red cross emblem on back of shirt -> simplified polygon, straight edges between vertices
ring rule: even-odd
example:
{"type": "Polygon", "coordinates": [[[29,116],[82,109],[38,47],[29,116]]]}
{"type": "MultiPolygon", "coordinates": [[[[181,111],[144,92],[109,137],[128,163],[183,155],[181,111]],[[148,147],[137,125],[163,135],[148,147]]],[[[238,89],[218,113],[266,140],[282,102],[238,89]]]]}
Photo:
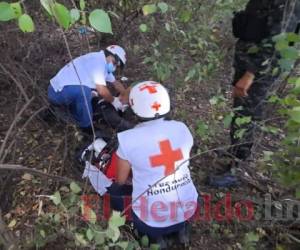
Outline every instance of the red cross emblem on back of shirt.
{"type": "Polygon", "coordinates": [[[156,90],[157,86],[157,83],[153,82],[155,83],[151,83],[151,85],[149,84],[145,84],[139,87],[140,91],[149,90],[147,91],[151,94],[153,94],[157,93],[157,88],[156,90]]]}
{"type": "Polygon", "coordinates": [[[159,155],[150,156],[150,162],[152,167],[161,167],[161,166],[165,167],[164,175],[167,176],[175,172],[175,162],[183,159],[183,155],[181,149],[172,150],[171,144],[169,140],[163,140],[165,141],[160,141],[159,143],[161,154],[159,155]]]}

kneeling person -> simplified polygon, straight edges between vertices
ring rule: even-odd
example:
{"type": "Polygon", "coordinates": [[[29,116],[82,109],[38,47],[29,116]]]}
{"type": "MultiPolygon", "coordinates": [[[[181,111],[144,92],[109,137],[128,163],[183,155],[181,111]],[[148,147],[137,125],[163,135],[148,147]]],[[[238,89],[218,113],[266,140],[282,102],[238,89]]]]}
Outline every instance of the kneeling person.
{"type": "Polygon", "coordinates": [[[170,110],[170,100],[168,92],[160,83],[149,81],[139,83],[132,88],[129,95],[129,103],[131,108],[142,122],[132,129],[118,133],[119,146],[117,152],[117,175],[116,182],[120,185],[124,184],[132,170],[132,199],[133,221],[135,226],[140,233],[146,235],[154,240],[158,239],[162,236],[177,232],[185,228],[187,222],[194,214],[197,207],[197,201],[198,195],[190,175],[189,167],[189,162],[190,152],[193,145],[193,138],[188,128],[184,123],[177,121],[164,119],[170,110]]]}
{"type": "MultiPolygon", "coordinates": [[[[66,107],[71,112],[72,116],[83,132],[92,133],[92,122],[93,114],[92,99],[93,95],[100,95],[110,106],[107,105],[102,109],[107,110],[106,106],[110,108],[108,112],[115,116],[114,111],[117,110],[121,110],[124,108],[123,104],[127,104],[121,102],[120,98],[112,96],[107,86],[107,82],[112,83],[112,85],[121,95],[125,92],[125,88],[120,82],[116,80],[113,73],[114,73],[117,67],[124,67],[126,60],[125,50],[121,47],[117,45],[111,45],[103,51],[97,52],[92,52],[74,59],[73,64],[70,62],[66,65],[50,80],[50,84],[48,88],[48,99],[51,104],[57,106],[66,107]],[[109,107],[112,105],[114,108],[109,107]]],[[[114,119],[118,122],[121,122],[121,119],[114,119]]]]}

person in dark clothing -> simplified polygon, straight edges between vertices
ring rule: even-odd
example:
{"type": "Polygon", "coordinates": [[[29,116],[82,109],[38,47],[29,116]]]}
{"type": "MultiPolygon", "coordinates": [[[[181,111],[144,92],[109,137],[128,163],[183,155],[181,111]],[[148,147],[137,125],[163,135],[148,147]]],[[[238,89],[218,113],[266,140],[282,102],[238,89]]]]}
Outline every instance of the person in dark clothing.
{"type": "MultiPolygon", "coordinates": [[[[232,23],[234,36],[238,39],[235,46],[235,52],[233,65],[235,72],[233,82],[233,100],[234,116],[232,120],[231,129],[230,133],[232,146],[229,151],[230,155],[234,159],[228,168],[236,166],[238,161],[245,161],[251,156],[251,152],[256,135],[259,131],[260,123],[264,117],[265,107],[268,97],[276,87],[276,80],[279,76],[281,72],[273,70],[278,64],[279,55],[276,51],[273,37],[283,32],[299,32],[300,12],[300,0],[250,0],[246,6],[245,10],[235,13],[232,23]],[[248,117],[242,122],[239,118],[248,117]]],[[[222,179],[216,179],[212,178],[209,183],[217,187],[219,184],[227,186],[228,183],[222,179]]],[[[226,176],[230,182],[235,180],[226,176]]]]}
{"type": "Polygon", "coordinates": [[[232,148],[231,153],[240,160],[246,160],[251,154],[251,150],[256,133],[259,127],[259,122],[264,118],[264,108],[268,97],[275,86],[276,80],[280,72],[274,73],[273,70],[277,64],[278,55],[277,55],[272,37],[283,32],[295,32],[299,23],[300,17],[300,1],[274,0],[250,0],[247,5],[242,17],[239,17],[240,13],[236,15],[233,21],[233,30],[239,39],[236,44],[235,50],[234,63],[235,74],[233,81],[233,98],[234,96],[233,106],[235,110],[235,115],[232,121],[231,130],[231,139],[232,145],[237,145],[232,148]],[[252,120],[248,123],[238,126],[236,122],[237,118],[246,116],[252,120]],[[243,23],[242,27],[236,22],[243,23]],[[240,136],[237,135],[241,131],[240,136]]]}

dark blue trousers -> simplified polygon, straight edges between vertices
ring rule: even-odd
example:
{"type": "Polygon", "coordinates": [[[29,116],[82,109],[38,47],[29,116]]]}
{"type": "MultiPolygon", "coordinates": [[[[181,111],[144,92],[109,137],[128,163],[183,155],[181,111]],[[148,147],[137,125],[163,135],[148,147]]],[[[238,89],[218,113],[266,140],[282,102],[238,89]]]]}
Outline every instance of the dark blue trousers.
{"type": "Polygon", "coordinates": [[[79,126],[83,128],[92,126],[89,115],[90,112],[91,117],[93,116],[92,103],[91,104],[92,99],[91,90],[88,86],[72,85],[66,86],[60,91],[56,92],[50,84],[48,88],[48,98],[50,102],[55,105],[60,105],[68,107],[68,108],[74,119],[75,119],[79,126]],[[84,98],[84,93],[87,100],[87,106],[84,98]]]}

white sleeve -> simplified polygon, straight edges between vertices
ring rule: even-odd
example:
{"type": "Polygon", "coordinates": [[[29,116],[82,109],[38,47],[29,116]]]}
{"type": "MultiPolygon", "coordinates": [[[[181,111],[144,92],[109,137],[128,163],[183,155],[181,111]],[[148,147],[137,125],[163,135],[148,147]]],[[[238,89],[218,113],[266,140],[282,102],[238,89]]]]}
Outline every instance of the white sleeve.
{"type": "Polygon", "coordinates": [[[119,137],[121,137],[118,133],[118,137],[119,145],[117,150],[116,153],[118,157],[124,160],[128,160],[128,156],[127,158],[124,148],[123,150],[124,145],[121,143],[121,138],[119,137]]]}
{"type": "Polygon", "coordinates": [[[102,72],[95,72],[93,75],[93,81],[96,85],[100,85],[105,86],[107,85],[105,80],[104,75],[102,72]]]}
{"type": "Polygon", "coordinates": [[[91,73],[92,81],[97,85],[101,85],[106,86],[105,71],[105,69],[103,65],[94,65],[89,69],[91,73]]]}
{"type": "Polygon", "coordinates": [[[186,137],[191,147],[193,146],[194,142],[194,140],[189,128],[188,128],[186,124],[182,123],[184,127],[185,133],[185,139],[186,137]]]}
{"type": "Polygon", "coordinates": [[[111,73],[109,73],[106,78],[105,80],[110,83],[112,83],[116,81],[115,76],[111,73]]]}
{"type": "Polygon", "coordinates": [[[116,153],[118,157],[124,160],[127,160],[125,154],[122,149],[120,145],[119,146],[116,152],[116,153]]]}

